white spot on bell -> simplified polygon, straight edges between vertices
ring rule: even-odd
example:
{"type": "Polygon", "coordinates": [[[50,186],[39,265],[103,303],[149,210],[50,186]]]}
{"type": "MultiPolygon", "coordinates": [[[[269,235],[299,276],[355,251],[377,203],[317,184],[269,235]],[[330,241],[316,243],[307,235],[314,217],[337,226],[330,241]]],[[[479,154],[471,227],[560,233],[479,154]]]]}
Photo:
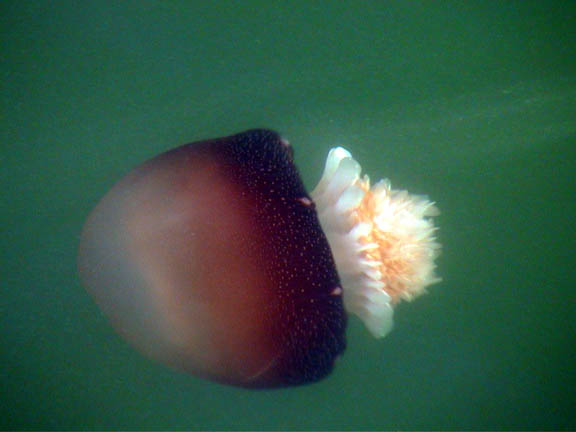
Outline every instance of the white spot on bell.
{"type": "Polygon", "coordinates": [[[343,291],[341,287],[339,285],[332,290],[331,295],[336,296],[337,296],[341,295],[343,291]]]}

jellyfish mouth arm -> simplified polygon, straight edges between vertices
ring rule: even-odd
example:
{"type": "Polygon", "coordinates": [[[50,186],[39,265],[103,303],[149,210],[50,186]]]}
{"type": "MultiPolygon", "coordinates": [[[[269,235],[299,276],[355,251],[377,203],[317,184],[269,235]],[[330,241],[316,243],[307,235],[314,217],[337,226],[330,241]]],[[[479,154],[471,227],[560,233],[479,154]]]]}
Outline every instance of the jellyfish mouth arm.
{"type": "Polygon", "coordinates": [[[412,195],[405,191],[394,190],[388,180],[382,180],[371,186],[368,175],[361,176],[361,167],[348,150],[337,146],[329,152],[322,177],[311,195],[315,202],[320,222],[330,245],[342,283],[344,304],[348,312],[355,314],[362,320],[372,335],[378,338],[383,337],[392,330],[394,306],[402,300],[411,300],[426,292],[426,287],[441,280],[435,273],[435,259],[438,255],[440,246],[435,237],[436,228],[430,218],[439,214],[433,202],[422,196],[412,195]]]}

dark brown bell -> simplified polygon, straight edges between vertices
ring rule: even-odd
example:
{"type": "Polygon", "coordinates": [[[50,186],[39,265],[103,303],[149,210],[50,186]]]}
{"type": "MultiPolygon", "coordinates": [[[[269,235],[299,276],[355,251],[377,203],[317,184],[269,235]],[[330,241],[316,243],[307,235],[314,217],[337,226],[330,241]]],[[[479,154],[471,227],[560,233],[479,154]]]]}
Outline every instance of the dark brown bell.
{"type": "Polygon", "coordinates": [[[252,130],[228,137],[189,144],[160,155],[136,168],[114,186],[91,213],[83,230],[79,258],[81,279],[120,334],[140,350],[157,360],[199,376],[230,385],[259,388],[299,385],[319,380],[331,372],[335,358],[344,351],[346,318],[342,303],[340,283],[329,246],[320,226],[313,203],[303,185],[292,159],[292,149],[277,133],[267,130],[252,130]]]}

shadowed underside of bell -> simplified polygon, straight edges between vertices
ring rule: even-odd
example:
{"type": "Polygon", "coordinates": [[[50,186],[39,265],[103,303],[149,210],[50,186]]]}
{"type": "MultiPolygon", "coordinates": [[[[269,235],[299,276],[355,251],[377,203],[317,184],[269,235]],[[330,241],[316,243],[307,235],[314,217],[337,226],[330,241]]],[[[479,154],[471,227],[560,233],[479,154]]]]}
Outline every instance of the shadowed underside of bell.
{"type": "Polygon", "coordinates": [[[196,375],[231,385],[260,388],[298,385],[316,381],[330,373],[336,357],[344,351],[346,319],[342,303],[340,284],[328,243],[322,231],[312,202],[304,188],[292,159],[292,148],[273,131],[252,130],[234,136],[189,144],[163,154],[139,166],[114,186],[93,211],[85,226],[80,247],[79,264],[81,278],[119,333],[142,351],[163,362],[196,375]]]}

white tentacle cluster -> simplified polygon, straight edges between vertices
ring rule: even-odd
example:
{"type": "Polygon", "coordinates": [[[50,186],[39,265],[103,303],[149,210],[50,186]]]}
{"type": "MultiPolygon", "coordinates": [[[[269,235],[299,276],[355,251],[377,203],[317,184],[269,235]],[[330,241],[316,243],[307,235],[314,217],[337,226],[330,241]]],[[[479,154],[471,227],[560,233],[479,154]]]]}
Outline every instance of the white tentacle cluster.
{"type": "Polygon", "coordinates": [[[389,180],[381,180],[371,187],[368,175],[361,176],[361,167],[348,151],[339,146],[329,152],[322,178],[312,193],[321,224],[330,244],[343,287],[344,303],[347,310],[359,316],[375,337],[384,337],[393,327],[393,307],[401,300],[411,300],[425,292],[426,287],[441,280],[436,276],[434,261],[438,254],[440,246],[435,239],[435,228],[430,218],[438,214],[437,208],[427,198],[392,189],[389,180]]]}

